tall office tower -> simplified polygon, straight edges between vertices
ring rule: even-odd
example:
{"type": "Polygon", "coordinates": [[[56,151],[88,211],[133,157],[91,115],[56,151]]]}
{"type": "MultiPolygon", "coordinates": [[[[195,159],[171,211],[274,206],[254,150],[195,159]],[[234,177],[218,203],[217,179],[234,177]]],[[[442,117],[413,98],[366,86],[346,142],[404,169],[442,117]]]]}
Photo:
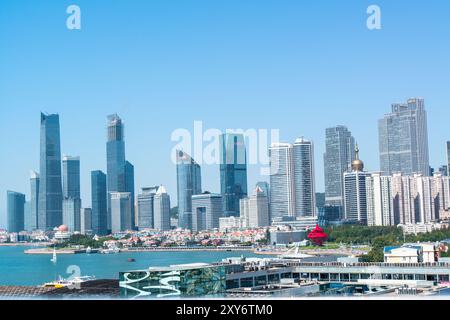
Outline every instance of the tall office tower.
{"type": "Polygon", "coordinates": [[[178,206],[178,217],[179,221],[178,226],[184,229],[192,229],[192,195],[201,194],[201,168],[188,154],[180,150],[177,150],[177,162],[176,166],[177,174],[177,184],[178,206]]]}
{"type": "Polygon", "coordinates": [[[388,175],[398,172],[408,175],[418,173],[428,177],[430,174],[427,123],[427,113],[426,113],[423,99],[414,98],[408,100],[406,104],[393,104],[391,113],[384,116],[384,118],[379,120],[379,145],[381,170],[383,174],[388,175]]]}
{"type": "Polygon", "coordinates": [[[67,227],[70,232],[81,232],[81,199],[77,198],[65,198],[63,201],[63,224],[67,227]]]}
{"type": "Polygon", "coordinates": [[[373,173],[366,178],[367,207],[367,214],[368,226],[394,226],[393,201],[391,191],[391,176],[382,176],[381,173],[373,173]]]}
{"type": "Polygon", "coordinates": [[[154,197],[159,187],[144,187],[141,192],[138,196],[138,224],[139,230],[146,229],[154,229],[154,197]]]}
{"type": "Polygon", "coordinates": [[[450,141],[447,141],[447,164],[448,162],[447,166],[448,166],[447,172],[450,177],[450,141]]]}
{"type": "Polygon", "coordinates": [[[70,232],[81,232],[81,210],[80,187],[80,158],[78,157],[64,156],[62,161],[63,175],[63,224],[67,226],[70,232]]]}
{"type": "Polygon", "coordinates": [[[131,194],[128,192],[110,192],[110,200],[111,222],[111,230],[112,234],[130,230],[131,230],[132,226],[131,219],[131,209],[132,203],[131,194]]]}
{"type": "Polygon", "coordinates": [[[30,221],[29,225],[30,231],[35,230],[38,228],[39,196],[39,180],[40,182],[39,174],[33,171],[31,171],[30,184],[31,189],[30,196],[31,194],[30,201],[30,221]]]}
{"type": "Polygon", "coordinates": [[[25,195],[17,192],[11,191],[7,191],[7,226],[8,232],[13,233],[17,233],[25,230],[24,221],[25,199],[25,195]]]}
{"type": "Polygon", "coordinates": [[[224,134],[220,136],[220,172],[221,192],[224,203],[224,210],[225,216],[239,216],[239,200],[247,196],[247,175],[246,152],[244,137],[242,134],[224,134]]]}
{"type": "Polygon", "coordinates": [[[92,212],[91,208],[82,208],[81,211],[81,234],[85,234],[84,235],[88,234],[92,234],[92,212]]]}
{"type": "Polygon", "coordinates": [[[108,234],[107,219],[107,179],[105,174],[101,171],[97,170],[91,172],[91,205],[92,215],[91,219],[92,229],[93,233],[99,235],[103,236],[108,234]]]}
{"type": "Polygon", "coordinates": [[[297,217],[311,216],[315,216],[316,211],[315,198],[315,193],[314,150],[313,143],[307,140],[302,137],[296,140],[293,146],[294,182],[295,204],[295,212],[297,217]]]}
{"type": "Polygon", "coordinates": [[[439,168],[438,173],[441,174],[442,176],[446,176],[450,175],[448,173],[448,167],[447,165],[443,165],[439,168]]]}
{"type": "Polygon", "coordinates": [[[56,114],[48,115],[41,113],[40,138],[40,173],[39,198],[38,229],[45,230],[50,230],[62,224],[62,206],[63,196],[62,191],[61,168],[60,133],[59,115],[56,114]]]}
{"type": "Polygon", "coordinates": [[[271,221],[275,218],[286,216],[295,216],[295,195],[293,185],[293,162],[292,145],[285,143],[273,143],[269,149],[270,167],[270,203],[271,221]]]}
{"type": "Polygon", "coordinates": [[[135,196],[134,175],[134,167],[129,161],[125,161],[125,191],[130,193],[131,194],[132,204],[131,212],[132,222],[132,229],[134,230],[136,226],[135,225],[135,196]]]}
{"type": "Polygon", "coordinates": [[[110,208],[110,193],[115,192],[126,192],[126,179],[125,172],[126,166],[125,153],[124,126],[120,117],[116,114],[108,116],[107,135],[107,142],[106,146],[107,150],[107,201],[108,206],[107,225],[107,229],[111,230],[111,216],[112,214],[110,208]]]}
{"type": "Polygon", "coordinates": [[[329,217],[333,220],[338,220],[343,218],[344,198],[344,188],[343,173],[349,170],[354,159],[355,140],[348,128],[344,126],[338,126],[326,129],[326,151],[324,155],[325,196],[326,206],[326,211],[332,213],[329,217]]]}
{"type": "Polygon", "coordinates": [[[62,161],[63,175],[63,198],[80,198],[80,158],[78,157],[64,156],[62,161]]]}
{"type": "Polygon", "coordinates": [[[31,209],[31,201],[26,201],[24,205],[24,230],[27,231],[33,231],[33,230],[31,226],[32,222],[31,209]]]}
{"type": "Polygon", "coordinates": [[[254,194],[249,198],[248,203],[248,227],[253,228],[270,226],[269,215],[269,205],[268,198],[264,192],[261,188],[257,187],[254,194]]]}
{"type": "Polygon", "coordinates": [[[163,231],[167,231],[171,229],[170,218],[170,197],[166,191],[165,186],[160,186],[154,196],[154,228],[163,231]]]}
{"type": "Polygon", "coordinates": [[[355,147],[355,160],[352,161],[352,166],[351,171],[345,172],[343,176],[344,180],[344,204],[345,220],[356,223],[367,224],[367,204],[366,181],[366,177],[371,176],[366,172],[364,172],[364,163],[359,158],[359,149],[357,145],[355,147]]]}
{"type": "Polygon", "coordinates": [[[196,232],[204,230],[209,230],[219,228],[219,218],[224,217],[223,212],[223,199],[222,195],[205,192],[205,193],[198,195],[193,195],[192,198],[192,222],[193,226],[192,230],[196,232]]]}

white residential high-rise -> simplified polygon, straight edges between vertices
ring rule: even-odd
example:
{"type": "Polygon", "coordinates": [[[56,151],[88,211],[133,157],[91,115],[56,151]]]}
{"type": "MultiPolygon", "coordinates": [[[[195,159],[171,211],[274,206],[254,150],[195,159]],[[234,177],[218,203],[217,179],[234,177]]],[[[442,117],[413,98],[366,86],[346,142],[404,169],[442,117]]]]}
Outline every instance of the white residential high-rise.
{"type": "Polygon", "coordinates": [[[269,215],[269,207],[268,198],[265,194],[261,188],[257,187],[254,194],[249,198],[249,205],[248,226],[252,228],[263,227],[270,226],[269,215]]]}
{"type": "Polygon", "coordinates": [[[271,220],[285,216],[296,217],[315,216],[315,191],[314,168],[314,152],[313,143],[303,138],[298,138],[294,144],[284,143],[278,143],[274,144],[269,148],[270,164],[270,208],[271,220]]]}
{"type": "Polygon", "coordinates": [[[368,226],[391,226],[395,225],[393,211],[393,199],[391,193],[391,182],[392,178],[389,176],[382,176],[381,173],[372,173],[370,176],[366,177],[367,210],[368,226]]]}

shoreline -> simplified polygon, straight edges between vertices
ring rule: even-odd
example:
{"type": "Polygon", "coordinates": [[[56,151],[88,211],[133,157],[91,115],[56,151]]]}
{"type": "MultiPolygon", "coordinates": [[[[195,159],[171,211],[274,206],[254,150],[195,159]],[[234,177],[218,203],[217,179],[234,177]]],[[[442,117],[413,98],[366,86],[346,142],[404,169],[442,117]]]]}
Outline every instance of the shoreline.
{"type": "Polygon", "coordinates": [[[17,243],[0,243],[0,247],[21,247],[25,246],[38,247],[45,247],[51,244],[50,242],[19,242],[17,243]]]}

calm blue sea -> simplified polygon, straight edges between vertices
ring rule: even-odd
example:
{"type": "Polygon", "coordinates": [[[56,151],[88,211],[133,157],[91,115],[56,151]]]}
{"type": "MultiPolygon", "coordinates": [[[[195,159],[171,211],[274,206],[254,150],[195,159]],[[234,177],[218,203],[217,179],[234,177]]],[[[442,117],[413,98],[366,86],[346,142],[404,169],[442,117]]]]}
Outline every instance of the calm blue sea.
{"type": "Polygon", "coordinates": [[[235,252],[141,252],[110,254],[82,254],[58,255],[56,265],[50,261],[52,255],[34,255],[24,254],[24,250],[30,248],[21,246],[19,247],[0,247],[0,285],[39,285],[56,279],[60,276],[66,278],[70,277],[73,273],[79,271],[82,276],[94,276],[98,279],[118,279],[120,271],[125,271],[139,269],[145,269],[151,266],[167,266],[173,264],[181,264],[202,262],[207,263],[216,262],[228,257],[237,257],[242,255],[246,257],[262,256],[247,251],[235,252]],[[136,262],[128,262],[128,258],[134,258],[136,262]]]}

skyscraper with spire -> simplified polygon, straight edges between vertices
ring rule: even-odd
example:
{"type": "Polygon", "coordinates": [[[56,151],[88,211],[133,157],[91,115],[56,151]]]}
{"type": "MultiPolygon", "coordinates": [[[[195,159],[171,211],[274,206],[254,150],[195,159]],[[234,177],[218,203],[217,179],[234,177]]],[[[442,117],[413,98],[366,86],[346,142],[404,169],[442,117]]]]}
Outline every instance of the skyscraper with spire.
{"type": "Polygon", "coordinates": [[[351,170],[343,174],[344,180],[344,206],[345,220],[349,222],[358,223],[365,225],[367,225],[367,203],[366,182],[366,178],[371,176],[370,174],[364,171],[364,164],[359,157],[359,148],[357,144],[355,146],[355,160],[352,161],[351,170]]]}

